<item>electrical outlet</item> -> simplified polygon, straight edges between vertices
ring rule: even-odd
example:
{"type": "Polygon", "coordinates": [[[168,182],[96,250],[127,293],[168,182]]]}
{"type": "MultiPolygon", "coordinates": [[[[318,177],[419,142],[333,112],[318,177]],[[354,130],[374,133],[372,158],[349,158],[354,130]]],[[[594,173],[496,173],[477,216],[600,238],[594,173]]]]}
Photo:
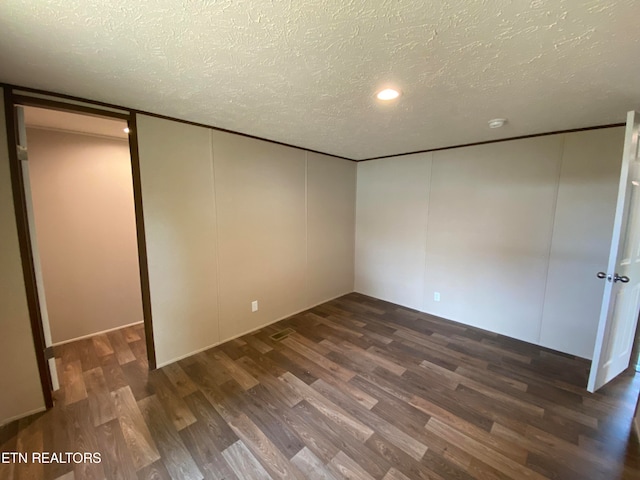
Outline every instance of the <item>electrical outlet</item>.
{"type": "Polygon", "coordinates": [[[440,292],[434,292],[434,301],[439,302],[440,300],[440,292]]]}
{"type": "Polygon", "coordinates": [[[256,300],[251,302],[251,311],[254,312],[258,311],[258,301],[256,300]]]}

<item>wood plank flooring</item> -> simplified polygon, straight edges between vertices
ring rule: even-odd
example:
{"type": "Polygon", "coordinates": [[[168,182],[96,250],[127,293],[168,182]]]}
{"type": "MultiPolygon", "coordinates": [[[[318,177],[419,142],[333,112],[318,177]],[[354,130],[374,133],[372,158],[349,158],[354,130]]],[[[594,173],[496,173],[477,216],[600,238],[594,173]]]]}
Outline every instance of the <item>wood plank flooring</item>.
{"type": "Polygon", "coordinates": [[[640,479],[640,455],[638,443],[631,431],[633,410],[640,386],[640,374],[627,373],[594,395],[585,391],[589,362],[505,337],[447,321],[358,294],[349,294],[246,336],[149,373],[141,325],[58,347],[56,353],[62,385],[52,410],[0,428],[2,452],[101,452],[101,464],[0,464],[0,479],[241,479],[461,479],[640,479]],[[276,342],[269,336],[288,327],[296,332],[276,342]]]}

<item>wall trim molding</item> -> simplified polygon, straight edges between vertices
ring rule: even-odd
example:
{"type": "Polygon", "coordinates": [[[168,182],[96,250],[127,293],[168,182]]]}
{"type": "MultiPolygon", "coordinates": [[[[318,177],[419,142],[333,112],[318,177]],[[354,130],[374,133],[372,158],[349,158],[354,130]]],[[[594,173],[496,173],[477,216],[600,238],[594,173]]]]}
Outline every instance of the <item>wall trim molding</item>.
{"type": "MultiPolygon", "coordinates": [[[[0,82],[0,87],[18,91],[24,97],[23,93],[27,93],[40,96],[35,98],[39,98],[43,100],[50,100],[47,98],[42,99],[42,96],[51,97],[56,97],[65,100],[99,106],[107,109],[119,111],[127,111],[132,114],[140,114],[177,122],[210,129],[226,133],[228,133],[283,146],[332,157],[352,162],[356,162],[356,160],[349,158],[303,147],[253,135],[198,122],[178,118],[156,113],[131,108],[98,101],[83,98],[65,94],[0,82]]],[[[76,104],[75,106],[81,108],[83,105],[76,104]]]]}
{"type": "Polygon", "coordinates": [[[626,123],[615,123],[596,126],[546,132],[534,134],[517,136],[500,139],[496,139],[448,146],[402,153],[369,158],[360,160],[356,160],[357,163],[375,160],[387,159],[404,156],[425,153],[475,146],[519,140],[546,136],[580,132],[585,131],[602,129],[620,127],[624,127],[626,123]]]}
{"type": "Polygon", "coordinates": [[[113,114],[129,111],[131,115],[140,114],[214,130],[288,147],[357,163],[403,156],[473,146],[552,135],[623,126],[626,123],[617,123],[546,132],[512,137],[460,144],[394,154],[365,158],[359,160],[328,153],[249,134],[219,127],[209,124],[202,123],[122,106],[61,93],[0,82],[0,87],[18,91],[18,94],[28,93],[43,100],[50,100],[45,97],[55,97],[76,103],[75,107],[82,108],[84,104],[99,106],[105,109],[110,109],[113,114]]]}
{"type": "Polygon", "coordinates": [[[90,338],[95,336],[105,334],[117,330],[137,325],[144,324],[144,321],[140,321],[108,329],[89,334],[63,341],[59,342],[52,343],[51,347],[55,347],[81,340],[90,338]]]}
{"type": "Polygon", "coordinates": [[[115,141],[120,141],[123,143],[128,143],[128,139],[123,137],[108,135],[99,134],[69,129],[52,127],[36,125],[32,125],[26,124],[26,128],[28,129],[67,134],[78,135],[102,139],[114,140],[115,141]]]}
{"type": "Polygon", "coordinates": [[[39,413],[45,412],[48,409],[45,407],[40,407],[30,411],[11,417],[4,419],[0,421],[0,428],[1,428],[10,423],[39,413]]]}
{"type": "Polygon", "coordinates": [[[356,290],[352,293],[356,293],[373,299],[380,300],[411,310],[453,323],[461,327],[469,327],[493,334],[522,342],[536,347],[542,350],[545,350],[551,353],[572,358],[579,358],[590,362],[591,359],[577,355],[560,351],[550,347],[548,347],[540,343],[536,343],[526,339],[497,331],[491,330],[476,324],[468,323],[458,320],[446,317],[429,311],[421,307],[421,309],[417,309],[414,307],[400,303],[396,300],[389,299],[356,290]]]}
{"type": "Polygon", "coordinates": [[[311,309],[322,304],[349,294],[350,293],[354,293],[354,291],[352,290],[327,299],[304,308],[271,321],[269,321],[259,326],[210,345],[172,359],[158,364],[156,368],[161,368],[186,358],[210,349],[251,333],[256,332],[266,327],[311,309]]]}

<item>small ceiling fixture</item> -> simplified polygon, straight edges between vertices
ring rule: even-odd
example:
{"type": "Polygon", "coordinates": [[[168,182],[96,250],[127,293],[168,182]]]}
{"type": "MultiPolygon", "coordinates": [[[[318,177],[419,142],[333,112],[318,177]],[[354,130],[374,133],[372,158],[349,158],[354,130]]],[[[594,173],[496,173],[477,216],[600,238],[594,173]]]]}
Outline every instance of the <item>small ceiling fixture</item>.
{"type": "Polygon", "coordinates": [[[123,129],[124,132],[128,134],[129,132],[130,134],[130,129],[127,127],[123,129]]]}
{"type": "Polygon", "coordinates": [[[387,88],[380,91],[376,94],[376,97],[380,100],[387,101],[395,99],[399,97],[401,93],[397,90],[391,88],[387,88]]]}
{"type": "Polygon", "coordinates": [[[498,128],[502,127],[506,122],[507,124],[507,119],[501,118],[495,118],[497,119],[493,119],[488,122],[490,128],[495,129],[493,128],[498,128]]]}

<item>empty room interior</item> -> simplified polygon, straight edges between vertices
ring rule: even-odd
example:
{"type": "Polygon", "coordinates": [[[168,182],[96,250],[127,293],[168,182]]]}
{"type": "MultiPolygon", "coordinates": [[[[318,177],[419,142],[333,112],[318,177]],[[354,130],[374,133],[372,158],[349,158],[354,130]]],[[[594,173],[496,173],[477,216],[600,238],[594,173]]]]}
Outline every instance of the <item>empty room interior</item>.
{"type": "Polygon", "coordinates": [[[637,1],[338,2],[157,2],[133,4],[11,0],[0,3],[0,462],[0,479],[438,479],[640,479],[640,334],[640,78],[637,1]]]}

